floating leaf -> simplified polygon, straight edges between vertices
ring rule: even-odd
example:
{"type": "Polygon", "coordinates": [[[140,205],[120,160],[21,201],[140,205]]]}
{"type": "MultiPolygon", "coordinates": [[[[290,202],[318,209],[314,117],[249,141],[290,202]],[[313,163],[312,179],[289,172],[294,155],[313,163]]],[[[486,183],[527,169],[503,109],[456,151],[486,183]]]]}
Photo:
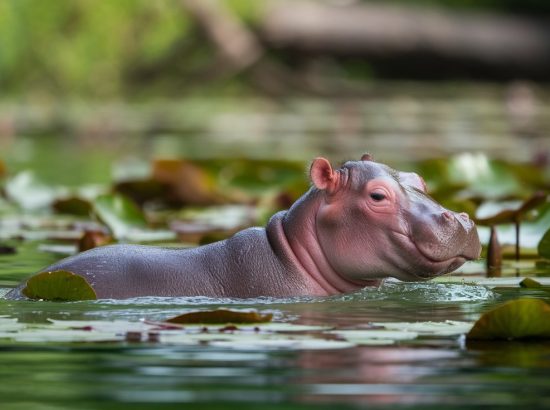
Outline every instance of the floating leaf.
{"type": "Polygon", "coordinates": [[[169,192],[169,185],[150,179],[144,179],[142,180],[135,180],[119,182],[114,186],[115,191],[131,199],[136,203],[142,205],[149,201],[158,200],[168,200],[167,196],[169,192]]]}
{"type": "Polygon", "coordinates": [[[328,332],[328,333],[335,334],[343,338],[349,342],[360,345],[385,345],[392,344],[396,341],[403,341],[416,339],[418,336],[418,332],[381,329],[375,329],[371,330],[337,330],[328,332]]]}
{"type": "Polygon", "coordinates": [[[550,259],[550,228],[543,236],[538,245],[537,249],[540,256],[545,258],[550,259]]]}
{"type": "Polygon", "coordinates": [[[52,207],[54,211],[58,213],[75,215],[80,216],[87,216],[91,214],[92,206],[90,202],[84,199],[76,197],[69,197],[62,199],[58,199],[53,202],[52,207]]]}
{"type": "Polygon", "coordinates": [[[58,187],[54,187],[46,185],[38,180],[32,172],[28,171],[24,171],[16,175],[7,181],[5,188],[7,197],[16,203],[22,208],[29,210],[39,209],[49,206],[58,195],[66,194],[66,189],[58,187]]]}
{"type": "Polygon", "coordinates": [[[111,236],[102,231],[86,231],[80,240],[79,239],[78,248],[79,252],[81,252],[111,243],[114,240],[111,236]]]}
{"type": "Polygon", "coordinates": [[[40,273],[30,278],[27,282],[25,287],[21,292],[26,296],[32,299],[55,300],[67,301],[90,300],[97,299],[96,293],[84,278],[71,272],[61,271],[46,272],[40,273]]]}
{"type": "Polygon", "coordinates": [[[119,239],[127,236],[130,231],[135,230],[143,229],[147,227],[147,223],[143,213],[130,199],[118,194],[108,194],[97,197],[94,203],[94,210],[97,215],[111,230],[114,236],[119,239]]]}
{"type": "Polygon", "coordinates": [[[539,282],[533,279],[529,278],[524,278],[519,284],[520,287],[525,288],[540,288],[543,286],[539,282]]]}
{"type": "Polygon", "coordinates": [[[511,301],[492,310],[482,315],[467,335],[467,339],[504,339],[543,338],[550,338],[550,305],[539,299],[530,299],[526,298],[511,301]]]}
{"type": "Polygon", "coordinates": [[[372,323],[373,326],[381,326],[388,330],[396,330],[408,332],[414,332],[420,335],[435,337],[440,337],[457,336],[468,332],[472,328],[473,324],[469,322],[464,322],[448,320],[444,322],[404,322],[372,323]]]}
{"type": "Polygon", "coordinates": [[[159,183],[169,187],[170,200],[179,204],[192,205],[203,205],[220,204],[227,201],[217,190],[217,185],[213,177],[206,172],[203,168],[190,161],[174,159],[159,160],[154,161],[153,168],[153,180],[159,183]]]}
{"type": "Polygon", "coordinates": [[[261,314],[255,311],[240,311],[225,309],[216,309],[218,310],[206,311],[199,311],[186,313],[166,320],[165,322],[183,324],[209,324],[232,323],[261,323],[271,321],[273,314],[261,314]]]}

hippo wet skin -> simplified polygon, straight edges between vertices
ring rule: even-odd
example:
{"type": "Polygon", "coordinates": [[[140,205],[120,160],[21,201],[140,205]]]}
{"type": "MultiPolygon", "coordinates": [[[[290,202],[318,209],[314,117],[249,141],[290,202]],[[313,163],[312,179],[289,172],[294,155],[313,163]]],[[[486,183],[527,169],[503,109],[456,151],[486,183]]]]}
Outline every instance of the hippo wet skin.
{"type": "MultiPolygon", "coordinates": [[[[360,161],[349,161],[335,171],[324,157],[315,159],[310,168],[311,188],[286,211],[276,213],[264,228],[254,227],[243,230],[226,240],[190,249],[172,249],[135,245],[115,245],[96,248],[65,259],[46,268],[40,272],[64,270],[83,276],[96,292],[98,298],[126,298],[142,296],[199,296],[244,298],[262,296],[286,297],[304,295],[330,295],[354,291],[369,285],[377,285],[382,278],[391,277],[406,281],[423,280],[452,271],[468,260],[479,258],[481,247],[475,225],[466,214],[448,211],[428,196],[424,182],[417,174],[396,171],[364,155],[360,161]]],[[[21,297],[22,285],[11,291],[7,297],[21,297]]]]}

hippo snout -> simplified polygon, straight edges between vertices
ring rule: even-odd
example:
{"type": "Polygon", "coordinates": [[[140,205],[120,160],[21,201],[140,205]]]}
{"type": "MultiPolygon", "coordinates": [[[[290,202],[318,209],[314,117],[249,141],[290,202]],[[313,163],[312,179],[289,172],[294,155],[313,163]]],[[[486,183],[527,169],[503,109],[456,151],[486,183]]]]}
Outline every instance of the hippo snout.
{"type": "Polygon", "coordinates": [[[475,224],[466,213],[458,213],[447,210],[442,210],[438,212],[434,212],[429,218],[424,217],[414,223],[412,227],[412,231],[413,239],[418,249],[426,258],[436,262],[441,262],[450,260],[454,258],[461,257],[467,260],[477,259],[480,255],[481,251],[481,245],[475,224]]]}

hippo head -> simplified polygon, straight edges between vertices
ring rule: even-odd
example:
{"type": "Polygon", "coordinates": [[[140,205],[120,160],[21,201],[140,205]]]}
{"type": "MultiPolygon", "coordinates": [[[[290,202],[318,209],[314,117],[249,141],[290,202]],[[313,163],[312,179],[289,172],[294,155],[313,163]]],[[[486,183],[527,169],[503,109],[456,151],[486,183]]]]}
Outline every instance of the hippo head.
{"type": "Polygon", "coordinates": [[[420,280],[447,273],[461,266],[465,261],[478,258],[482,250],[475,225],[465,213],[455,213],[444,208],[426,193],[426,186],[422,178],[414,173],[396,171],[385,165],[373,161],[369,155],[363,155],[361,161],[346,162],[340,169],[334,170],[325,158],[316,158],[311,167],[311,179],[320,196],[320,203],[316,217],[316,234],[323,253],[334,270],[349,280],[358,282],[391,276],[406,281],[420,280]]]}

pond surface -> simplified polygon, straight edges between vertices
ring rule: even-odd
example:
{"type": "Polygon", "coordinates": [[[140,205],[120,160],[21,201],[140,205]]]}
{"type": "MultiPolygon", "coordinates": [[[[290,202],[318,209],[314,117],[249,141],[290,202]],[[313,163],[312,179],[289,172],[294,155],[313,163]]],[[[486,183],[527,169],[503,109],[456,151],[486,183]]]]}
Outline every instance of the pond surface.
{"type": "MultiPolygon", "coordinates": [[[[490,406],[517,408],[550,408],[550,344],[546,342],[521,342],[466,343],[464,336],[420,338],[382,346],[357,345],[336,349],[170,344],[151,341],[84,343],[36,342],[26,343],[0,339],[0,409],[239,408],[297,409],[316,408],[479,408],[490,406]]],[[[18,111],[3,109],[5,118],[19,121],[21,135],[0,137],[1,158],[12,172],[31,170],[45,182],[72,185],[107,183],[122,174],[142,175],[150,159],[161,156],[212,157],[240,156],[290,158],[305,161],[322,153],[336,160],[358,156],[367,149],[395,165],[419,159],[467,151],[481,151],[495,157],[526,161],[547,147],[550,113],[548,101],[542,98],[529,125],[510,118],[507,91],[490,89],[486,94],[466,95],[449,100],[445,93],[424,97],[396,94],[392,97],[359,103],[305,101],[279,105],[249,101],[234,105],[219,101],[211,110],[223,111],[211,119],[203,103],[188,107],[115,107],[109,111],[78,105],[61,118],[55,108],[18,111]],[[74,134],[70,140],[52,133],[51,119],[63,118],[62,128],[74,134]],[[513,121],[536,133],[519,136],[513,121]],[[49,136],[36,135],[36,128],[51,130],[49,136]]],[[[350,295],[327,298],[224,300],[201,298],[142,298],[120,301],[106,300],[65,303],[0,300],[0,314],[27,323],[45,323],[48,319],[158,321],[192,310],[221,307],[251,308],[274,313],[274,321],[323,326],[340,329],[363,329],[376,322],[474,322],[481,313],[520,294],[517,285],[498,290],[468,282],[479,280],[484,272],[483,262],[467,264],[452,282],[402,283],[393,281],[350,295]]],[[[17,255],[0,255],[0,295],[20,280],[62,256],[40,249],[48,241],[28,238],[17,243],[17,255]]],[[[519,267],[510,262],[504,272],[508,276],[549,276],[548,268],[536,268],[529,260],[519,267]]],[[[522,290],[521,295],[550,300],[546,291],[522,290]]]]}
{"type": "MultiPolygon", "coordinates": [[[[185,346],[145,342],[97,343],[19,343],[1,342],[0,347],[2,384],[0,390],[4,408],[72,408],[78,402],[80,408],[97,408],[109,403],[110,408],[128,408],[154,406],[203,408],[253,408],[264,403],[273,408],[307,408],[321,404],[357,407],[428,407],[475,408],[487,405],[520,408],[531,406],[542,408],[550,404],[550,393],[547,387],[550,374],[550,344],[497,342],[467,346],[462,336],[443,338],[427,338],[385,346],[359,346],[340,349],[225,347],[203,345],[185,346]]],[[[516,295],[512,289],[508,294],[496,293],[483,286],[439,283],[412,284],[388,283],[379,289],[370,289],[351,295],[320,299],[223,301],[200,298],[143,298],[135,300],[61,303],[20,301],[0,301],[0,312],[25,322],[51,319],[161,320],[192,309],[222,306],[255,308],[274,313],[276,321],[326,325],[342,329],[362,329],[370,322],[475,320],[482,311],[516,295]]],[[[529,296],[544,297],[542,292],[532,291],[529,296]]]]}

